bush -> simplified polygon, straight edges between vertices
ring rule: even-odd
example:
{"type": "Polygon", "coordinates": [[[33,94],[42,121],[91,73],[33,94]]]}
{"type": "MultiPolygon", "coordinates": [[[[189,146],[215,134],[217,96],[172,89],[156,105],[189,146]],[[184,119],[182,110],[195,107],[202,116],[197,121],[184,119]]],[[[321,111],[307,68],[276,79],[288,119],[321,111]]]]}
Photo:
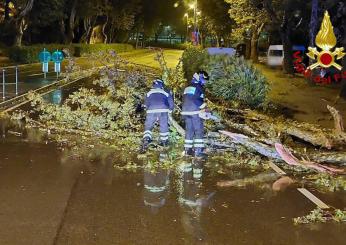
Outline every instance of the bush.
{"type": "MultiPolygon", "coordinates": [[[[115,136],[118,134],[128,138],[132,138],[134,133],[139,133],[141,129],[141,122],[143,119],[136,111],[140,98],[144,97],[147,88],[142,85],[147,83],[147,77],[145,70],[126,64],[126,62],[116,55],[105,53],[101,58],[108,63],[113,63],[114,66],[105,68],[101,70],[99,79],[93,82],[94,88],[90,89],[84,87],[73,93],[60,105],[52,104],[45,101],[42,96],[32,93],[29,96],[32,101],[32,105],[35,111],[39,113],[39,121],[43,124],[56,126],[54,128],[59,128],[63,131],[67,129],[73,129],[82,130],[88,132],[94,132],[106,138],[115,136]],[[125,71],[121,72],[118,69],[126,67],[125,71]]],[[[29,116],[38,116],[34,112],[29,116]]]]}
{"type": "Polygon", "coordinates": [[[39,62],[38,57],[39,53],[45,48],[50,52],[67,48],[71,50],[73,49],[72,46],[68,45],[58,44],[51,44],[45,45],[41,44],[43,45],[24,46],[18,47],[11,47],[9,50],[9,59],[12,61],[22,63],[32,63],[39,62]]]}
{"type": "Polygon", "coordinates": [[[69,49],[70,53],[77,57],[103,51],[106,52],[113,50],[119,53],[133,50],[133,46],[128,44],[94,44],[90,45],[86,44],[73,44],[69,45],[59,44],[41,44],[39,45],[26,46],[18,47],[13,47],[9,49],[9,57],[11,61],[22,63],[32,63],[39,62],[38,57],[39,53],[45,48],[51,52],[57,50],[69,49]]]}
{"type": "MultiPolygon", "coordinates": [[[[94,53],[101,52],[105,52],[114,51],[118,53],[127,52],[133,50],[133,46],[129,44],[120,44],[117,43],[113,44],[75,44],[73,45],[74,49],[74,51],[77,49],[81,56],[89,55],[94,53]]],[[[75,56],[77,56],[78,57],[75,52],[74,52],[75,56]]]]}
{"type": "Polygon", "coordinates": [[[240,106],[255,108],[261,106],[265,102],[269,88],[267,80],[260,72],[256,70],[254,66],[243,59],[244,58],[225,56],[209,56],[206,63],[205,68],[211,77],[207,87],[212,96],[226,101],[230,101],[239,105],[240,106]]]}
{"type": "Polygon", "coordinates": [[[189,46],[184,52],[182,56],[183,68],[185,77],[189,82],[192,78],[193,74],[201,69],[206,64],[206,60],[208,56],[207,52],[203,49],[204,48],[193,46],[189,46]]]}

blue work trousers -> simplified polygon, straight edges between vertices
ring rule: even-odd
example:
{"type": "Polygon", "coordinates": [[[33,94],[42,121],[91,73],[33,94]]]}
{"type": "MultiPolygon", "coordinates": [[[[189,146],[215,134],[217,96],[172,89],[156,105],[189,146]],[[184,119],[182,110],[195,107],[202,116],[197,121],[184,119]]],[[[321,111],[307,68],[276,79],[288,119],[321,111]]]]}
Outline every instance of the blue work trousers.
{"type": "Polygon", "coordinates": [[[163,142],[168,141],[169,137],[169,130],[168,117],[168,113],[166,112],[162,113],[148,113],[146,118],[145,127],[144,137],[143,138],[152,140],[153,136],[152,135],[152,131],[155,126],[156,122],[159,122],[160,128],[160,141],[163,142]]]}
{"type": "Polygon", "coordinates": [[[185,139],[185,144],[184,146],[186,150],[190,149],[195,148],[195,150],[202,150],[205,148],[204,141],[204,120],[197,115],[184,115],[183,118],[185,121],[186,134],[185,139]]]}

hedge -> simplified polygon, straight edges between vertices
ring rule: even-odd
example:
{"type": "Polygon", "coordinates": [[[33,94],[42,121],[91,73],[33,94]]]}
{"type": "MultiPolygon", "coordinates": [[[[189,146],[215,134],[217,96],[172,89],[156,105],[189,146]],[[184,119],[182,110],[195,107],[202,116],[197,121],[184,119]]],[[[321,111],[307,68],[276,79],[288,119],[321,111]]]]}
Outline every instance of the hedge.
{"type": "Polygon", "coordinates": [[[39,53],[45,48],[51,52],[57,50],[69,49],[72,56],[78,57],[86,55],[103,51],[106,52],[113,50],[119,53],[133,50],[133,46],[129,44],[90,44],[92,45],[86,44],[73,44],[69,45],[59,44],[42,44],[38,45],[27,46],[15,47],[11,47],[8,53],[9,59],[15,62],[24,63],[34,63],[39,61],[38,58],[39,53]]]}
{"type": "Polygon", "coordinates": [[[184,52],[182,56],[183,68],[185,77],[189,82],[192,78],[194,73],[202,69],[203,69],[203,67],[206,63],[206,59],[208,58],[208,54],[207,51],[200,46],[194,46],[190,45],[184,52]]]}
{"type": "Polygon", "coordinates": [[[208,54],[204,48],[192,46],[185,50],[182,57],[184,73],[186,77],[186,79],[191,80],[193,73],[194,73],[201,69],[206,70],[210,76],[210,80],[207,84],[207,89],[210,96],[223,101],[231,102],[234,106],[250,108],[260,108],[265,104],[269,90],[269,86],[266,79],[253,65],[242,58],[222,55],[217,55],[213,56],[208,54]]]}

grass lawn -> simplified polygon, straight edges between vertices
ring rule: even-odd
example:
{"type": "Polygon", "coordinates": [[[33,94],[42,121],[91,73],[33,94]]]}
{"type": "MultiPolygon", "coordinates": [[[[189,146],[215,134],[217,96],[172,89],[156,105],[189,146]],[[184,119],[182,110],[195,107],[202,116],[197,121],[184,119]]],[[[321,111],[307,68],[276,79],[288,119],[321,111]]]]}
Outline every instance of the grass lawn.
{"type": "Polygon", "coordinates": [[[288,113],[295,119],[302,122],[306,122],[318,124],[325,127],[332,128],[334,127],[334,123],[330,114],[327,109],[327,105],[332,105],[339,110],[343,117],[345,118],[346,114],[346,102],[344,99],[340,99],[337,104],[334,105],[334,101],[340,92],[341,84],[325,85],[311,85],[308,81],[301,77],[290,77],[282,73],[282,70],[269,68],[263,64],[259,64],[255,67],[260,70],[267,78],[270,84],[269,100],[288,109],[288,113]]]}
{"type": "MultiPolygon", "coordinates": [[[[159,68],[159,63],[155,60],[156,54],[156,52],[148,49],[142,49],[138,50],[135,50],[130,52],[122,53],[119,55],[121,56],[132,62],[137,64],[149,66],[155,68],[159,68]]],[[[175,67],[178,63],[180,58],[181,58],[183,51],[181,50],[164,50],[164,53],[167,64],[169,68],[171,68],[175,67]]]]}

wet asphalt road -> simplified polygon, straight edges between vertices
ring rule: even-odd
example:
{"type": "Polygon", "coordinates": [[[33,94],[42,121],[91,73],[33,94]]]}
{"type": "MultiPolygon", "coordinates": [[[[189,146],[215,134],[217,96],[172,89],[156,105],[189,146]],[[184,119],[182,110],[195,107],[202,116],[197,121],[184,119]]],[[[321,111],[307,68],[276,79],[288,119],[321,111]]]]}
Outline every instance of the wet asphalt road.
{"type": "MultiPolygon", "coordinates": [[[[49,84],[59,79],[54,71],[54,65],[51,61],[49,64],[49,72],[46,78],[44,78],[44,73],[42,73],[42,65],[40,64],[20,65],[18,69],[18,93],[19,95],[49,84]]],[[[141,49],[139,50],[134,50],[130,52],[120,53],[120,56],[131,62],[142,65],[144,65],[155,68],[159,68],[159,63],[155,60],[156,52],[146,49],[141,49]]],[[[5,67],[5,82],[6,80],[5,93],[6,99],[16,96],[15,77],[15,66],[5,67]]],[[[182,50],[165,50],[164,52],[168,67],[175,67],[178,62],[182,54],[182,50]]],[[[76,58],[76,64],[83,69],[89,69],[96,65],[102,65],[97,62],[90,62],[90,58],[86,57],[76,58]]],[[[0,67],[0,96],[2,101],[3,85],[2,87],[3,76],[3,72],[2,74],[3,67],[0,67]]],[[[65,72],[68,62],[66,59],[61,65],[62,72],[65,72]]]]}
{"type": "MultiPolygon", "coordinates": [[[[210,169],[203,167],[202,177],[198,178],[191,172],[183,172],[184,167],[192,165],[192,169],[200,170],[205,163],[187,160],[179,160],[179,169],[161,170],[155,173],[142,170],[132,173],[121,171],[114,168],[114,164],[127,164],[121,160],[115,163],[96,149],[81,158],[73,157],[74,153],[60,148],[48,139],[45,133],[35,130],[20,128],[2,120],[0,127],[0,245],[34,244],[74,244],[78,245],[145,244],[301,244],[345,244],[346,225],[332,223],[301,226],[293,226],[292,218],[306,214],[315,207],[295,189],[302,186],[295,185],[282,192],[273,192],[271,181],[240,188],[236,187],[218,189],[214,183],[222,179],[238,179],[257,175],[259,173],[237,169],[225,176],[212,173],[210,169]]],[[[346,192],[331,194],[310,190],[331,206],[342,209],[346,208],[346,192]]],[[[56,91],[46,96],[49,101],[60,103],[72,91],[79,88],[77,86],[56,91]]]]}
{"type": "MultiPolygon", "coordinates": [[[[98,244],[102,245],[119,244],[305,244],[344,244],[346,226],[332,223],[302,226],[293,226],[292,218],[303,215],[315,207],[297,191],[295,186],[278,193],[271,189],[272,182],[249,186],[241,188],[234,187],[223,189],[216,188],[215,183],[225,176],[212,175],[208,168],[204,168],[201,179],[189,171],[183,172],[184,167],[192,165],[193,170],[200,168],[205,163],[184,161],[179,162],[180,168],[171,171],[161,170],[154,172],[140,170],[135,173],[123,172],[113,167],[115,163],[108,160],[107,156],[98,155],[97,150],[83,158],[71,158],[71,151],[62,151],[42,133],[26,129],[22,131],[2,121],[1,125],[0,156],[0,245],[33,244],[98,244]],[[13,131],[23,133],[17,136],[13,135],[13,131]]],[[[333,207],[345,208],[346,203],[345,193],[329,194],[313,192],[333,207]]],[[[237,169],[226,177],[235,179],[256,175],[257,173],[237,169]]]]}

